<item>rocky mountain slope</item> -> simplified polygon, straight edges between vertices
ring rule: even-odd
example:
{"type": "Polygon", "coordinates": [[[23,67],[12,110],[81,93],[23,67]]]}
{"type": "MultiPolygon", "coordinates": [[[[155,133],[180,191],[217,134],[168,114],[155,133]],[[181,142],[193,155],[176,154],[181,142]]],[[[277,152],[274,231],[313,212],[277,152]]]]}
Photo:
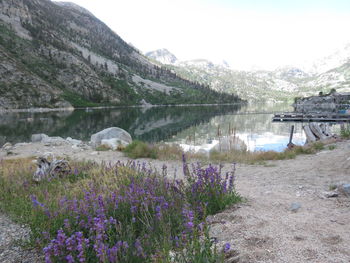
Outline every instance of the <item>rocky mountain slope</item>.
{"type": "MultiPolygon", "coordinates": [[[[340,92],[345,92],[350,91],[350,44],[344,48],[331,55],[317,61],[307,71],[297,67],[282,67],[272,71],[256,70],[258,71],[243,71],[233,70],[224,64],[216,64],[204,59],[200,59],[188,61],[176,61],[176,63],[167,63],[169,68],[175,71],[179,75],[200,83],[204,83],[208,85],[213,89],[222,92],[229,92],[237,94],[244,99],[253,100],[281,100],[292,99],[293,97],[314,95],[320,92],[328,92],[333,88],[340,92]]],[[[157,52],[153,51],[153,58],[161,63],[165,61],[156,56],[157,52]]],[[[169,52],[166,56],[174,56],[169,52]]]]}
{"type": "Polygon", "coordinates": [[[70,3],[54,2],[47,0],[0,0],[0,108],[62,107],[77,106],[120,105],[131,105],[143,102],[156,104],[193,103],[219,103],[240,101],[236,95],[221,94],[204,85],[185,79],[168,69],[152,62],[133,47],[129,45],[102,22],[95,17],[88,11],[76,5],[70,3]]]}

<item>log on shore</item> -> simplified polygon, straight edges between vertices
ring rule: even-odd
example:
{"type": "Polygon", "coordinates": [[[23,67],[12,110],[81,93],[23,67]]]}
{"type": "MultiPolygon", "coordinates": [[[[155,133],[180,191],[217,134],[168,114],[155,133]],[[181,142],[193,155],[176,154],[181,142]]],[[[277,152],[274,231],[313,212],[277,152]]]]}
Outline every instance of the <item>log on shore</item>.
{"type": "Polygon", "coordinates": [[[318,141],[323,141],[332,138],[334,138],[334,136],[331,132],[328,124],[322,123],[321,124],[315,123],[314,122],[303,126],[304,131],[306,135],[307,140],[306,143],[312,143],[318,141]]]}

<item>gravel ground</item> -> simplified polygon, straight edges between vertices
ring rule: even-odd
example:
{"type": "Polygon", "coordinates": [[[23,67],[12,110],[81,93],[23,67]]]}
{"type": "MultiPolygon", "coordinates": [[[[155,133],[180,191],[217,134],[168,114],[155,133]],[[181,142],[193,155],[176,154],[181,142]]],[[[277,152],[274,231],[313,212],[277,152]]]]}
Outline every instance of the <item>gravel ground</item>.
{"type": "Polygon", "coordinates": [[[29,235],[29,230],[23,226],[14,223],[5,216],[0,214],[0,263],[29,263],[44,262],[34,251],[26,250],[21,245],[22,241],[28,239],[29,235]]]}

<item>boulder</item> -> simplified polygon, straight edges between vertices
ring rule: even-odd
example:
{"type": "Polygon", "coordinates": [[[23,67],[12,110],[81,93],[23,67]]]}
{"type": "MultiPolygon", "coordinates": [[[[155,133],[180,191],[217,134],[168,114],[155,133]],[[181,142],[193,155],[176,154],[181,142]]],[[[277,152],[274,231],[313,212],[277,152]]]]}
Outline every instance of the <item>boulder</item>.
{"type": "Polygon", "coordinates": [[[45,139],[49,138],[49,136],[45,134],[33,134],[31,137],[31,141],[34,142],[41,142],[45,139]]]}
{"type": "MultiPolygon", "coordinates": [[[[91,144],[93,147],[97,147],[102,144],[102,140],[116,139],[120,141],[120,145],[121,144],[125,146],[131,143],[132,139],[129,133],[124,130],[120,128],[115,127],[111,127],[103,130],[91,136],[91,144]]],[[[110,143],[112,142],[106,141],[104,142],[106,143],[110,143]]],[[[112,141],[114,142],[112,143],[117,142],[118,141],[112,141]]]]}

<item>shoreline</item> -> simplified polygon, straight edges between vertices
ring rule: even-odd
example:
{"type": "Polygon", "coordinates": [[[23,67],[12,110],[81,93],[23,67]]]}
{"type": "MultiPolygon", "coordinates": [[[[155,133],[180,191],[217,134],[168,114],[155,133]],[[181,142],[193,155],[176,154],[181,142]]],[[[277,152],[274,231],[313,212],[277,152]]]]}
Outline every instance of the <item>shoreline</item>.
{"type": "Polygon", "coordinates": [[[0,114],[5,113],[9,113],[9,112],[13,113],[20,112],[31,112],[35,113],[37,112],[41,113],[46,112],[65,111],[86,110],[104,109],[108,109],[129,108],[145,108],[166,107],[183,107],[190,106],[188,107],[210,106],[219,106],[240,105],[244,105],[248,103],[249,102],[242,102],[240,103],[230,103],[218,104],[220,103],[214,104],[173,104],[175,105],[170,104],[148,105],[139,105],[117,106],[106,106],[84,107],[78,107],[56,108],[38,108],[16,109],[0,109],[0,114]]]}

